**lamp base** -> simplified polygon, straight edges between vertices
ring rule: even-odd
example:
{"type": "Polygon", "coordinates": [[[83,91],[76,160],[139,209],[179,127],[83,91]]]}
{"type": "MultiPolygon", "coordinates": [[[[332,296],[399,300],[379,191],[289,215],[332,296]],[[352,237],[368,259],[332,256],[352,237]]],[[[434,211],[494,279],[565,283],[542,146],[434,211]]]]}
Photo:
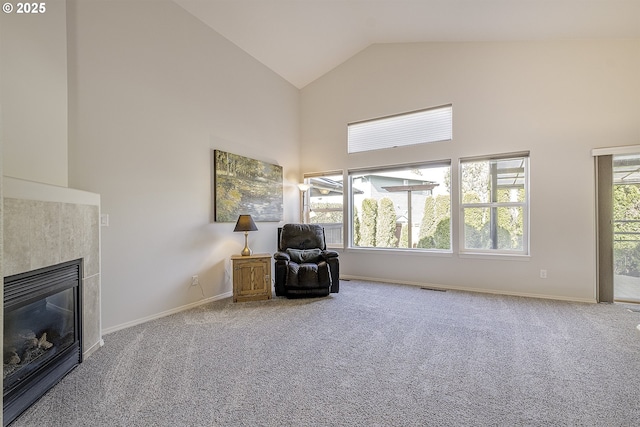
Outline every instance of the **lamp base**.
{"type": "Polygon", "coordinates": [[[241,253],[242,256],[250,256],[252,253],[251,249],[248,246],[248,232],[245,232],[245,245],[241,253]]]}

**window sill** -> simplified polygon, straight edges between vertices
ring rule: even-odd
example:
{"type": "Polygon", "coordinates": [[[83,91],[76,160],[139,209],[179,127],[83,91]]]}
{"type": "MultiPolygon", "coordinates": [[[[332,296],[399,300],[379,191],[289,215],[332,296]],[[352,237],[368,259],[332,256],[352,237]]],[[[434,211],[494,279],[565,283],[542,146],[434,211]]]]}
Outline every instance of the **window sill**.
{"type": "Polygon", "coordinates": [[[420,250],[408,249],[410,248],[402,249],[374,248],[349,247],[345,250],[349,252],[370,253],[383,254],[388,255],[399,254],[410,255],[427,256],[448,257],[452,257],[453,255],[452,251],[438,251],[420,250]]]}
{"type": "MultiPolygon", "coordinates": [[[[403,249],[373,248],[347,247],[349,248],[332,248],[335,250],[357,253],[367,253],[389,255],[409,255],[452,258],[454,254],[453,251],[433,251],[425,250],[403,249]]],[[[480,253],[466,252],[457,254],[459,259],[477,259],[492,260],[529,262],[531,258],[531,254],[522,254],[488,253],[480,253]]]]}
{"type": "Polygon", "coordinates": [[[478,253],[466,252],[464,253],[459,253],[459,258],[464,259],[479,259],[494,260],[517,261],[530,261],[531,257],[529,254],[513,254],[497,253],[493,254],[489,253],[478,253]]]}

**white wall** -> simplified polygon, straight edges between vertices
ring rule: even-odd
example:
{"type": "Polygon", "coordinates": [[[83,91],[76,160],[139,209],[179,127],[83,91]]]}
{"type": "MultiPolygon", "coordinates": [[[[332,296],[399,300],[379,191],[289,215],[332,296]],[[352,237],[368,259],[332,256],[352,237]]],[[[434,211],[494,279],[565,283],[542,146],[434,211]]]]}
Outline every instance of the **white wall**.
{"type": "MultiPolygon", "coordinates": [[[[595,233],[594,168],[590,150],[596,147],[638,144],[640,140],[640,40],[598,42],[430,43],[373,45],[301,91],[301,171],[310,172],[452,158],[454,167],[460,157],[530,150],[531,256],[521,261],[485,258],[463,258],[457,254],[457,232],[454,236],[454,253],[450,256],[391,254],[384,252],[347,250],[341,256],[341,274],[347,277],[365,277],[410,283],[443,285],[447,287],[593,301],[595,297],[595,233]],[[454,141],[350,155],[346,154],[346,123],[448,103],[452,103],[454,110],[454,141]],[[539,278],[540,269],[548,270],[548,279],[539,278]]],[[[454,199],[453,224],[458,223],[458,204],[454,199]]],[[[453,180],[457,184],[457,173],[454,169],[453,180]]]]}
{"type": "MultiPolygon", "coordinates": [[[[3,179],[4,175],[66,187],[68,181],[67,148],[66,19],[66,0],[51,0],[47,2],[48,13],[40,15],[22,15],[4,12],[0,14],[0,277],[4,277],[3,270],[3,179]]],[[[0,308],[0,324],[3,320],[3,310],[0,308]]],[[[0,300],[4,293],[0,289],[0,300]]]]}
{"type": "MultiPolygon", "coordinates": [[[[226,270],[229,257],[241,251],[244,243],[243,233],[233,233],[234,223],[212,223],[211,149],[220,149],[283,166],[285,178],[285,221],[297,218],[297,189],[299,147],[299,91],[245,53],[172,2],[69,1],[69,55],[70,161],[69,180],[71,186],[101,194],[102,212],[109,215],[110,225],[102,228],[102,283],[103,327],[108,330],[207,298],[231,292],[231,283],[226,270]],[[199,275],[203,289],[190,286],[191,275],[199,275]]],[[[276,251],[276,223],[257,223],[259,231],[250,233],[249,242],[255,253],[276,251]]]]}
{"type": "MultiPolygon", "coordinates": [[[[0,85],[0,94],[3,101],[3,125],[1,129],[5,142],[3,150],[4,174],[8,176],[66,187],[68,182],[67,139],[67,73],[66,0],[48,0],[45,13],[35,14],[0,13],[0,53],[3,57],[0,85]]],[[[8,2],[15,7],[17,2],[8,2]]]]}

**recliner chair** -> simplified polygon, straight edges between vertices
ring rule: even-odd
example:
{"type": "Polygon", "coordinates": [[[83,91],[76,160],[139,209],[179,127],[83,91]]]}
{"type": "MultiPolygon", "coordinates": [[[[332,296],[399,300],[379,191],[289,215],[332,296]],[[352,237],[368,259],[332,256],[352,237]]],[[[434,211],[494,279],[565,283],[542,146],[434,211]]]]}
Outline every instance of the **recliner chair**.
{"type": "Polygon", "coordinates": [[[278,230],[278,251],[273,255],[275,262],[275,296],[300,297],[326,296],[330,293],[339,293],[339,267],[338,252],[326,249],[324,228],[316,224],[286,224],[278,230]]]}

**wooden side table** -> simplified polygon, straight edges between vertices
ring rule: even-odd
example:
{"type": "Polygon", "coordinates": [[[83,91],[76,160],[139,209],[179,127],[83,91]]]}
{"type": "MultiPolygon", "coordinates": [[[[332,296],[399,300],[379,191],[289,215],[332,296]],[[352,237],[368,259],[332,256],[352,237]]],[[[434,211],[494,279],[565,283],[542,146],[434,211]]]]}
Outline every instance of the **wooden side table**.
{"type": "Polygon", "coordinates": [[[271,255],[267,254],[256,254],[247,256],[235,255],[231,257],[233,274],[233,302],[251,301],[268,299],[272,299],[271,272],[271,255]]]}

